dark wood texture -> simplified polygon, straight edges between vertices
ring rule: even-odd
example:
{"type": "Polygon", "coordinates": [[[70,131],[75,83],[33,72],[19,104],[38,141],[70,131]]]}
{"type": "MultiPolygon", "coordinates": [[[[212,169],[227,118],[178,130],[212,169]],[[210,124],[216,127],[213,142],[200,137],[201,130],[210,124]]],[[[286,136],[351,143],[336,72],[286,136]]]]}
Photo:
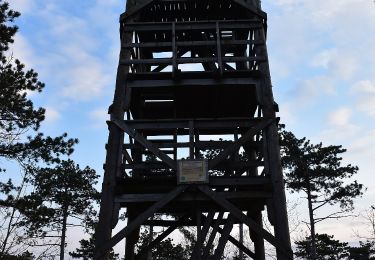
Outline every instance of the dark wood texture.
{"type": "Polygon", "coordinates": [[[292,259],[277,130],[278,119],[276,113],[278,109],[273,97],[266,44],[267,16],[261,9],[260,0],[128,0],[126,10],[120,17],[120,31],[121,47],[114,99],[110,108],[109,135],[98,226],[95,259],[107,259],[109,249],[122,240],[126,239],[125,260],[133,260],[139,231],[145,224],[168,229],[150,243],[143,254],[157,245],[179,226],[196,226],[198,240],[189,259],[219,259],[229,241],[250,257],[261,260],[265,258],[264,242],[268,241],[277,248],[277,260],[292,259]],[[184,159],[208,160],[208,184],[179,186],[177,182],[177,162],[184,159]],[[230,232],[235,224],[246,224],[250,229],[251,238],[255,245],[255,253],[244,246],[244,241],[231,237],[230,232]],[[128,223],[120,232],[112,237],[112,229],[117,225],[119,208],[127,208],[128,223]],[[262,212],[265,208],[274,229],[275,236],[264,230],[261,224],[262,212]],[[181,217],[156,219],[155,214],[170,214],[181,217]],[[219,241],[215,252],[210,252],[216,237],[219,241]]]}

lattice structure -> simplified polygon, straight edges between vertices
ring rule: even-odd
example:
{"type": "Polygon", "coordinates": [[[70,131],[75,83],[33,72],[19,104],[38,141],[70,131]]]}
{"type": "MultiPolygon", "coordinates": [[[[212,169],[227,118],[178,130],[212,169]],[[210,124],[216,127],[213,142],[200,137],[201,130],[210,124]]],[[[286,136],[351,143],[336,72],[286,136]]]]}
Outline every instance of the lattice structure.
{"type": "Polygon", "coordinates": [[[96,259],[105,259],[110,248],[126,238],[125,259],[134,260],[134,249],[141,225],[162,226],[167,228],[145,248],[150,249],[180,226],[196,226],[197,238],[191,259],[220,259],[228,242],[232,243],[253,259],[265,259],[264,240],[276,247],[277,259],[292,259],[283,178],[281,169],[276,116],[277,106],[273,98],[266,44],[266,15],[260,8],[260,0],[128,0],[127,11],[120,17],[121,49],[114,100],[110,110],[109,133],[99,223],[96,233],[96,259]],[[238,224],[248,226],[254,247],[248,249],[241,239],[231,236],[231,230],[238,224]],[[112,229],[117,225],[120,208],[126,208],[127,225],[112,237],[112,229]],[[265,209],[274,230],[274,236],[262,228],[262,213],[265,209]],[[210,252],[215,236],[219,241],[214,252],[210,252]],[[169,218],[155,219],[155,214],[167,214],[169,218]]]}

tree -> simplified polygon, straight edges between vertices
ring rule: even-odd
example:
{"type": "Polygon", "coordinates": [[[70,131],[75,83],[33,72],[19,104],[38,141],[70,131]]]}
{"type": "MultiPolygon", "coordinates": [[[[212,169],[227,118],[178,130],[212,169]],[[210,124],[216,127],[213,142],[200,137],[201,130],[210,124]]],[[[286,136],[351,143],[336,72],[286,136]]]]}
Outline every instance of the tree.
{"type": "MultiPolygon", "coordinates": [[[[63,161],[54,168],[39,168],[34,174],[31,182],[34,186],[34,191],[29,195],[25,196],[21,203],[24,205],[36,205],[36,208],[25,207],[25,209],[22,213],[28,217],[26,224],[30,226],[30,232],[42,234],[42,236],[48,233],[47,227],[58,232],[58,235],[51,235],[59,237],[60,243],[60,260],[64,259],[66,232],[68,227],[86,225],[88,228],[92,226],[92,218],[96,213],[94,209],[94,204],[99,200],[99,194],[93,186],[97,183],[98,176],[94,170],[88,167],[82,169],[71,160],[63,161]]],[[[20,204],[18,208],[23,208],[20,204]]]]}
{"type": "MultiPolygon", "coordinates": [[[[343,243],[337,240],[334,240],[333,237],[326,234],[316,234],[315,238],[316,254],[316,259],[321,260],[337,260],[346,259],[349,255],[348,251],[349,247],[348,248],[348,243],[343,243]]],[[[296,248],[295,255],[304,259],[311,259],[312,249],[311,237],[307,237],[305,240],[296,242],[296,248]]]]}
{"type": "MultiPolygon", "coordinates": [[[[72,258],[76,258],[84,260],[90,260],[94,258],[95,244],[95,239],[93,234],[90,235],[92,236],[88,239],[84,239],[80,240],[80,248],[78,248],[73,252],[69,252],[69,254],[72,258]]],[[[113,249],[111,249],[108,260],[115,260],[119,259],[119,255],[114,253],[113,249]]]]}
{"type": "Polygon", "coordinates": [[[350,164],[343,166],[341,155],[347,151],[340,146],[323,146],[322,143],[315,145],[305,138],[299,139],[292,133],[284,130],[281,132],[282,152],[282,164],[286,174],[286,183],[288,188],[293,192],[302,192],[306,194],[307,198],[309,214],[309,224],[311,236],[311,255],[312,259],[317,259],[315,240],[315,225],[318,223],[327,219],[337,219],[347,216],[346,214],[354,209],[353,202],[354,198],[362,196],[364,187],[356,181],[349,182],[350,178],[358,172],[358,167],[350,164]],[[324,207],[330,205],[339,205],[340,209],[330,214],[318,217],[316,212],[324,207]]]}
{"type": "MultiPolygon", "coordinates": [[[[45,136],[40,130],[40,126],[45,118],[45,108],[35,108],[32,101],[29,98],[29,93],[40,92],[44,89],[44,84],[38,80],[38,74],[32,69],[26,70],[24,64],[13,56],[9,51],[9,47],[14,41],[14,37],[18,29],[13,23],[20,13],[9,9],[9,5],[6,1],[0,0],[0,159],[4,159],[17,162],[24,171],[18,186],[13,181],[15,178],[15,173],[10,173],[10,177],[5,177],[8,181],[0,182],[0,192],[4,195],[0,197],[1,223],[5,228],[1,230],[0,239],[0,245],[1,249],[0,254],[8,256],[11,250],[14,254],[17,247],[29,240],[29,237],[24,236],[24,232],[20,232],[19,227],[23,217],[15,205],[19,205],[19,201],[25,193],[25,189],[31,176],[28,175],[29,169],[34,167],[38,163],[50,164],[59,162],[62,155],[70,155],[73,151],[73,147],[79,140],[68,138],[66,133],[56,137],[45,136]]],[[[0,174],[6,174],[6,170],[4,166],[0,164],[0,174]]]]}
{"type": "MultiPolygon", "coordinates": [[[[180,244],[174,244],[172,238],[167,238],[162,241],[155,246],[152,250],[152,259],[157,260],[188,260],[190,256],[189,250],[180,244]]],[[[150,241],[150,237],[149,230],[144,229],[139,238],[136,248],[137,254],[135,258],[137,260],[147,260],[147,254],[144,250],[150,241]]]]}
{"type": "Polygon", "coordinates": [[[367,241],[365,242],[360,242],[360,243],[359,247],[351,247],[349,248],[350,258],[352,260],[368,260],[375,259],[375,242],[367,241]]]}
{"type": "Polygon", "coordinates": [[[33,69],[25,70],[25,66],[18,60],[9,55],[8,50],[10,44],[14,42],[13,38],[19,28],[9,25],[21,14],[9,9],[8,3],[0,0],[0,105],[0,157],[17,161],[23,164],[30,161],[35,162],[42,160],[48,163],[58,161],[58,156],[64,154],[71,154],[73,151],[73,145],[77,143],[78,139],[67,139],[67,133],[55,138],[49,137],[45,137],[43,133],[38,132],[42,121],[45,119],[45,108],[34,108],[33,103],[28,97],[28,93],[33,92],[41,92],[45,85],[38,80],[38,75],[33,69]]]}

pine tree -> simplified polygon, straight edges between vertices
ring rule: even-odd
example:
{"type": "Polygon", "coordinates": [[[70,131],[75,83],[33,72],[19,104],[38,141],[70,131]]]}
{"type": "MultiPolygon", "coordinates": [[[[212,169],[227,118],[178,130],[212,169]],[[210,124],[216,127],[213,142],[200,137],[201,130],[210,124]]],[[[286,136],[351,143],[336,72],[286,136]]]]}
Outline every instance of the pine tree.
{"type": "Polygon", "coordinates": [[[88,228],[92,227],[93,217],[96,213],[93,207],[99,198],[99,194],[94,186],[97,182],[98,176],[94,170],[88,167],[82,169],[71,160],[63,161],[54,168],[40,168],[35,171],[32,180],[34,187],[34,191],[29,195],[24,197],[22,201],[22,205],[35,205],[36,207],[30,210],[30,206],[25,206],[25,211],[21,212],[27,216],[27,220],[24,224],[29,226],[31,232],[51,236],[55,236],[59,238],[60,254],[60,260],[64,259],[64,255],[66,243],[66,233],[68,227],[79,226],[85,226],[88,228]],[[50,230],[58,231],[58,235],[51,233],[50,230]]]}
{"type": "Polygon", "coordinates": [[[349,250],[350,256],[350,260],[374,260],[375,258],[375,242],[373,241],[368,241],[364,242],[360,242],[360,243],[359,247],[350,247],[349,250]]]}
{"type": "Polygon", "coordinates": [[[4,165],[0,165],[0,174],[5,175],[1,177],[8,180],[0,183],[0,206],[2,210],[0,218],[4,227],[1,231],[0,242],[0,254],[8,256],[11,250],[16,255],[24,255],[21,248],[17,254],[15,247],[20,248],[20,244],[29,242],[29,237],[23,236],[24,232],[20,232],[19,225],[22,218],[16,206],[24,193],[24,189],[30,177],[27,172],[39,163],[50,164],[59,162],[62,155],[70,155],[73,151],[73,147],[79,140],[67,138],[67,133],[57,137],[45,136],[40,130],[41,124],[45,118],[45,108],[35,108],[29,94],[41,92],[45,86],[38,78],[38,74],[32,69],[26,69],[24,64],[13,56],[15,55],[8,50],[14,41],[14,37],[18,29],[14,24],[15,19],[20,16],[19,12],[11,10],[7,1],[0,0],[0,159],[16,162],[24,171],[18,184],[14,183],[14,179],[20,178],[13,172],[7,172],[4,165]],[[15,245],[12,249],[10,244],[15,245]]]}
{"type": "MultiPolygon", "coordinates": [[[[316,260],[339,260],[346,259],[349,255],[349,251],[348,243],[337,241],[339,240],[334,240],[334,237],[326,234],[316,234],[315,239],[316,260]]],[[[307,237],[305,240],[296,242],[296,250],[295,255],[304,259],[311,259],[312,250],[311,241],[311,237],[307,237]]]]}
{"type": "Polygon", "coordinates": [[[281,132],[282,142],[282,164],[286,174],[286,179],[287,187],[293,192],[301,192],[306,193],[307,197],[311,238],[311,259],[317,259],[315,240],[315,225],[320,222],[329,219],[338,219],[347,216],[346,214],[354,209],[353,199],[362,196],[364,187],[356,181],[350,180],[358,171],[358,167],[350,164],[346,165],[342,165],[342,154],[347,151],[340,146],[323,146],[322,143],[315,145],[305,138],[299,139],[292,133],[285,130],[281,132]],[[337,204],[341,209],[330,214],[317,217],[317,211],[327,206],[332,206],[337,204]]]}

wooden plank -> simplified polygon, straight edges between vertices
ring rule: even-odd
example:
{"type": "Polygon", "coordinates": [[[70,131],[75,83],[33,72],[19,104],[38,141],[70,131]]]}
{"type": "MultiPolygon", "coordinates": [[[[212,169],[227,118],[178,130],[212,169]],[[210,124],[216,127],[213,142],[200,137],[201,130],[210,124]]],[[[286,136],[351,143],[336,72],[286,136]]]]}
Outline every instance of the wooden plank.
{"type": "Polygon", "coordinates": [[[239,209],[234,205],[227,200],[220,194],[214,192],[206,186],[201,186],[201,185],[197,187],[205,194],[219,205],[227,210],[237,218],[247,225],[255,232],[261,236],[274,246],[281,251],[284,256],[288,259],[293,259],[293,253],[289,248],[285,248],[285,246],[271,234],[258,225],[255,221],[248,217],[239,209]]]}
{"type": "Polygon", "coordinates": [[[127,83],[130,88],[145,88],[168,87],[186,87],[195,86],[208,87],[213,86],[215,87],[219,85],[226,86],[233,86],[233,91],[238,86],[247,86],[252,87],[259,83],[259,80],[253,77],[233,78],[222,78],[211,78],[195,79],[191,78],[183,79],[181,78],[177,81],[172,79],[138,79],[132,80],[127,83]]]}
{"type": "Polygon", "coordinates": [[[188,121],[189,131],[189,156],[190,160],[193,160],[194,158],[194,129],[195,125],[193,120],[189,120],[191,121],[188,121]]]}
{"type": "Polygon", "coordinates": [[[141,135],[136,132],[135,130],[130,128],[127,124],[120,120],[112,118],[112,122],[116,124],[119,128],[126,132],[129,136],[133,137],[136,141],[143,145],[143,146],[164,162],[168,164],[172,169],[176,170],[177,168],[176,162],[172,160],[169,156],[164,153],[159,149],[153,146],[154,145],[141,135]]]}
{"type": "Polygon", "coordinates": [[[178,59],[177,54],[176,37],[175,22],[173,22],[172,25],[172,72],[173,78],[174,78],[178,70],[177,57],[178,59]]]}
{"type": "MultiPolygon", "coordinates": [[[[121,65],[130,65],[134,64],[136,65],[140,64],[157,65],[165,64],[168,65],[172,65],[173,63],[173,59],[171,58],[154,58],[152,59],[121,59],[120,62],[121,65]]],[[[178,64],[190,64],[199,63],[214,62],[218,62],[218,59],[215,57],[202,57],[204,58],[198,57],[182,57],[180,58],[176,58],[177,65],[178,64]]],[[[253,56],[249,57],[222,57],[222,62],[231,62],[250,61],[254,61],[263,62],[268,60],[264,57],[260,56],[253,56]]]]}
{"type": "MultiPolygon", "coordinates": [[[[143,194],[133,193],[131,194],[125,194],[119,195],[115,197],[115,203],[134,203],[149,202],[153,202],[158,201],[166,195],[163,193],[149,193],[143,194]]],[[[250,191],[239,191],[233,192],[235,191],[215,192],[224,198],[228,200],[248,199],[261,198],[265,199],[273,197],[271,191],[263,191],[254,190],[250,191]]],[[[177,201],[184,202],[190,202],[207,201],[211,200],[205,196],[199,193],[190,193],[186,192],[177,199],[177,201]]]]}
{"type": "Polygon", "coordinates": [[[228,216],[227,222],[222,230],[218,245],[217,246],[213,257],[211,258],[212,260],[221,259],[224,251],[225,245],[227,244],[230,233],[232,231],[234,222],[234,218],[232,214],[230,213],[228,216]]]}
{"type": "Polygon", "coordinates": [[[216,22],[216,35],[217,47],[216,45],[217,51],[216,49],[217,53],[216,52],[217,58],[218,66],[221,76],[223,73],[223,61],[222,57],[221,42],[221,34],[219,26],[219,22],[216,22]]]}
{"type": "MultiPolygon", "coordinates": [[[[262,29],[263,25],[259,21],[245,20],[237,20],[239,21],[231,20],[225,20],[227,21],[219,20],[214,20],[207,22],[202,21],[190,22],[176,22],[176,31],[182,31],[205,30],[216,30],[216,21],[220,22],[220,29],[234,30],[239,29],[262,29]]],[[[125,32],[134,32],[132,31],[141,32],[165,32],[171,30],[172,23],[165,22],[163,23],[159,23],[127,23],[123,30],[125,32]]]]}
{"type": "Polygon", "coordinates": [[[198,254],[201,255],[202,253],[202,246],[205,240],[208,233],[210,227],[215,216],[215,212],[213,211],[209,211],[207,216],[206,218],[203,214],[199,213],[200,214],[200,218],[204,220],[205,218],[203,229],[202,227],[201,234],[201,243],[195,245],[192,253],[191,258],[192,259],[198,255],[198,254]]]}
{"type": "Polygon", "coordinates": [[[217,220],[212,227],[212,232],[211,230],[210,236],[203,251],[203,259],[209,259],[209,256],[210,250],[215,239],[217,233],[220,228],[220,223],[223,218],[224,214],[224,212],[219,212],[217,219],[217,220]]]}
{"type": "Polygon", "coordinates": [[[170,192],[162,197],[161,199],[141,214],[133,221],[120,231],[108,241],[105,242],[99,249],[95,257],[98,260],[103,259],[102,257],[108,250],[114,246],[124,238],[130,234],[133,230],[141,225],[145,221],[153,214],[173,200],[185,190],[188,187],[184,185],[180,185],[170,192]]]}
{"type": "MultiPolygon", "coordinates": [[[[255,257],[255,253],[254,253],[241,243],[236,239],[230,235],[229,236],[228,238],[229,242],[230,242],[241,250],[245,253],[250,257],[254,259],[256,259],[255,257]]],[[[213,221],[212,225],[213,230],[216,230],[216,232],[222,233],[223,231],[224,230],[220,227],[221,221],[213,221]]],[[[208,256],[206,251],[207,247],[205,250],[204,256],[205,258],[203,259],[208,259],[208,256]]],[[[202,217],[203,221],[206,218],[203,214],[202,217]]],[[[221,219],[219,214],[218,220],[222,219],[222,216],[221,219]]],[[[221,214],[223,214],[222,212],[221,214]]],[[[226,219],[225,220],[226,222],[226,219]]]]}
{"type": "Polygon", "coordinates": [[[225,150],[221,152],[218,156],[213,159],[209,161],[208,166],[209,169],[212,169],[222,161],[239,149],[242,145],[251,140],[252,137],[257,133],[266,127],[275,120],[271,119],[263,119],[262,121],[252,128],[237,141],[228,146],[225,150]]]}
{"type": "MultiPolygon", "coordinates": [[[[173,44],[172,42],[144,42],[140,43],[132,43],[122,44],[121,47],[124,48],[155,48],[168,47],[172,48],[173,44]]],[[[176,47],[209,46],[216,46],[218,42],[211,40],[203,41],[198,40],[194,41],[176,41],[176,47]]],[[[241,45],[248,45],[252,44],[257,45],[265,44],[265,43],[258,40],[227,40],[223,39],[221,40],[221,44],[222,46],[241,45]]]]}
{"type": "MultiPolygon", "coordinates": [[[[242,161],[236,162],[232,160],[223,160],[210,169],[215,170],[228,170],[230,169],[240,171],[245,171],[249,169],[250,168],[264,166],[264,162],[255,160],[253,161],[242,161]]],[[[147,170],[165,169],[169,169],[170,167],[171,166],[164,162],[152,161],[154,162],[147,162],[128,164],[123,165],[124,170],[125,169],[147,170]]]]}

